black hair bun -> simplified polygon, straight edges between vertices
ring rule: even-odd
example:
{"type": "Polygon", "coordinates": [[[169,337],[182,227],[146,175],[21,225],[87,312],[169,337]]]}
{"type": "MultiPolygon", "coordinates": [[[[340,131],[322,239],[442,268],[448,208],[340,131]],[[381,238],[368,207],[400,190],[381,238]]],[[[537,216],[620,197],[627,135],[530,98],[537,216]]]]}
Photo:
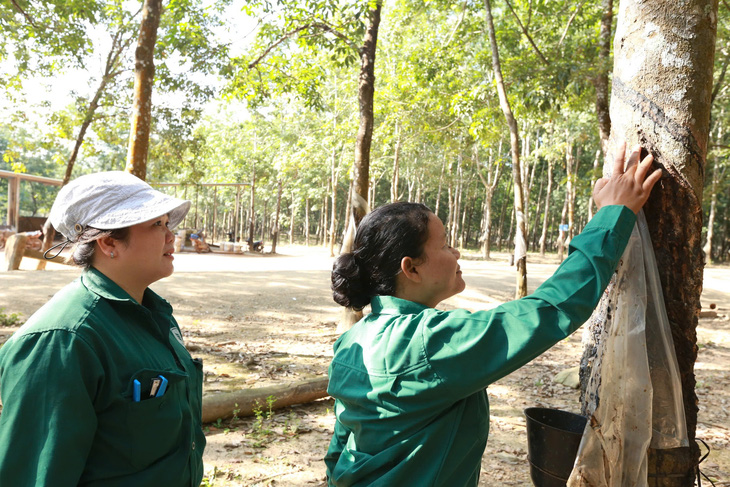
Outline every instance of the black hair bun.
{"type": "Polygon", "coordinates": [[[371,295],[369,288],[369,279],[362,276],[361,270],[353,254],[347,253],[339,256],[335,261],[333,265],[332,276],[332,287],[334,301],[340,305],[353,308],[357,310],[361,310],[370,303],[371,295]]]}

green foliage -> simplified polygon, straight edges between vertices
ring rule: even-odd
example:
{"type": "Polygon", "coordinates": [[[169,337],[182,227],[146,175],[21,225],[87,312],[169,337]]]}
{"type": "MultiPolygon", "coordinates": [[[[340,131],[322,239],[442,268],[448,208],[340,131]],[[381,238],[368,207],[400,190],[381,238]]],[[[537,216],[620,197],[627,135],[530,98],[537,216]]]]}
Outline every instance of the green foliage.
{"type": "Polygon", "coordinates": [[[0,307],[0,326],[2,327],[19,326],[23,324],[24,320],[21,318],[22,314],[18,313],[13,313],[7,314],[4,312],[6,308],[0,307]]]}
{"type": "MultiPolygon", "coordinates": [[[[156,78],[148,168],[149,181],[182,183],[175,193],[195,201],[188,223],[212,225],[212,216],[228,216],[238,195],[246,219],[250,188],[204,187],[201,182],[255,183],[256,235],[269,239],[279,180],[283,185],[280,221],[282,232],[303,235],[305,208],[310,207],[310,231],[318,230],[326,198],[337,197],[337,235],[341,237],[359,119],[357,95],[359,56],[370,1],[305,0],[301,2],[166,0],[156,48],[156,78]]],[[[464,221],[464,245],[476,246],[485,228],[483,205],[487,198],[480,177],[501,163],[504,173],[496,186],[490,214],[494,243],[508,242],[513,200],[509,135],[496,93],[491,50],[485,31],[483,2],[390,0],[383,6],[376,61],[375,122],[371,152],[371,207],[390,201],[392,185],[398,198],[426,202],[450,225],[464,221]],[[460,218],[449,218],[458,194],[462,195],[460,218]],[[394,182],[396,159],[399,181],[394,182]]],[[[103,58],[115,32],[129,41],[94,113],[75,173],[123,168],[127,147],[133,64],[132,52],[139,24],[139,2],[60,0],[23,0],[24,16],[8,2],[0,5],[0,59],[12,63],[1,78],[8,104],[0,110],[0,164],[3,169],[60,177],[101,78],[95,59],[103,58]],[[84,71],[67,106],[31,100],[24,90],[34,75],[60,74],[75,67],[84,71]]],[[[567,150],[576,158],[576,225],[585,224],[591,183],[601,173],[592,166],[599,146],[593,80],[600,69],[597,42],[602,11],[600,2],[557,2],[545,0],[509,0],[493,0],[492,6],[504,78],[522,138],[521,156],[531,185],[528,195],[528,224],[533,247],[542,227],[548,166],[553,166],[553,186],[548,211],[548,242],[555,242],[565,199],[567,150]]],[[[719,15],[715,93],[704,211],[709,214],[711,171],[726,168],[730,111],[726,72],[730,64],[727,15],[719,15]]],[[[717,192],[716,238],[720,254],[727,255],[728,178],[721,178],[717,192]]],[[[46,214],[55,190],[28,185],[21,196],[22,214],[46,214]]],[[[0,184],[0,211],[6,203],[7,184],[0,184]]]]}

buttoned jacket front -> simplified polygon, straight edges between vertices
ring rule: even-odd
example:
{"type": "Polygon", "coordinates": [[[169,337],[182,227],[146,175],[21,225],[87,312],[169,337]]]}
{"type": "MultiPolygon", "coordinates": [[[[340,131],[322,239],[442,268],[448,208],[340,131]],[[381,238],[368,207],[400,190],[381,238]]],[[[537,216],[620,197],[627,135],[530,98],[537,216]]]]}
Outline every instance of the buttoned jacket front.
{"type": "Polygon", "coordinates": [[[92,268],[59,292],[21,327],[0,350],[0,396],[3,406],[0,422],[0,485],[27,486],[199,486],[203,473],[202,456],[206,441],[201,426],[202,364],[192,358],[184,346],[180,330],[172,315],[171,305],[147,288],[141,305],[107,277],[92,268]],[[168,381],[166,393],[158,397],[150,396],[153,381],[160,376],[168,381]],[[133,401],[134,380],[140,383],[140,401],[133,401]]]}

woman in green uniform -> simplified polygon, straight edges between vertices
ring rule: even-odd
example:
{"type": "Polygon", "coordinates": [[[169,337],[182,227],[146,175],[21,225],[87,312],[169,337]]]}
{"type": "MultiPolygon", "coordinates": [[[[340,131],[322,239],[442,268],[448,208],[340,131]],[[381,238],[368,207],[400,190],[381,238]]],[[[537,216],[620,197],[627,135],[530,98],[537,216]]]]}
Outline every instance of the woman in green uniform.
{"type": "Polygon", "coordinates": [[[570,253],[554,275],[529,296],[487,311],[469,312],[465,310],[441,311],[434,306],[464,289],[457,250],[449,246],[442,222],[424,205],[398,202],[375,209],[360,222],[352,252],[339,257],[333,266],[332,285],[335,302],[358,309],[371,305],[371,312],[335,342],[328,392],[335,398],[336,424],[325,462],[330,486],[476,486],[479,478],[481,458],[487,443],[489,424],[487,386],[538,356],[580,326],[590,315],[608,283],[632,231],[637,215],[662,173],[658,170],[646,177],[653,159],[649,156],[639,165],[639,148],[630,155],[628,169],[624,170],[625,145],[616,159],[613,177],[597,182],[594,197],[600,211],[570,243],[570,253]]]}
{"type": "Polygon", "coordinates": [[[84,268],[82,274],[41,308],[0,348],[0,397],[4,405],[0,419],[0,486],[199,486],[203,473],[202,455],[206,441],[201,428],[202,364],[189,356],[170,305],[147,286],[173,273],[174,236],[170,230],[182,221],[191,203],[164,195],[129,173],[107,172],[80,177],[60,190],[49,216],[54,227],[75,245],[73,259],[84,268]]]}

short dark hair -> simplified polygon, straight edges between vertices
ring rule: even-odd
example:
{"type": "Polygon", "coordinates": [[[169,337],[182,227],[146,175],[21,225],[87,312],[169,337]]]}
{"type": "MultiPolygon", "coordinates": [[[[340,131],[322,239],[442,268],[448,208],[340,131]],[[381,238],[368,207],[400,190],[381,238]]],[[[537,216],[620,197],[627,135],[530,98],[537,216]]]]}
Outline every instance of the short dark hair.
{"type": "Polygon", "coordinates": [[[117,229],[107,230],[102,230],[91,227],[86,227],[79,236],[74,248],[72,256],[75,264],[83,267],[88,270],[92,265],[96,247],[96,241],[102,238],[109,237],[127,244],[129,237],[129,227],[125,227],[117,229]]]}
{"type": "Polygon", "coordinates": [[[364,217],[357,230],[352,252],[340,255],[333,264],[332,281],[333,298],[338,304],[360,310],[370,303],[371,298],[377,295],[395,295],[396,277],[401,269],[401,262],[404,257],[418,258],[422,256],[425,244],[428,238],[428,222],[432,211],[421,203],[399,202],[381,206],[364,217]]]}

